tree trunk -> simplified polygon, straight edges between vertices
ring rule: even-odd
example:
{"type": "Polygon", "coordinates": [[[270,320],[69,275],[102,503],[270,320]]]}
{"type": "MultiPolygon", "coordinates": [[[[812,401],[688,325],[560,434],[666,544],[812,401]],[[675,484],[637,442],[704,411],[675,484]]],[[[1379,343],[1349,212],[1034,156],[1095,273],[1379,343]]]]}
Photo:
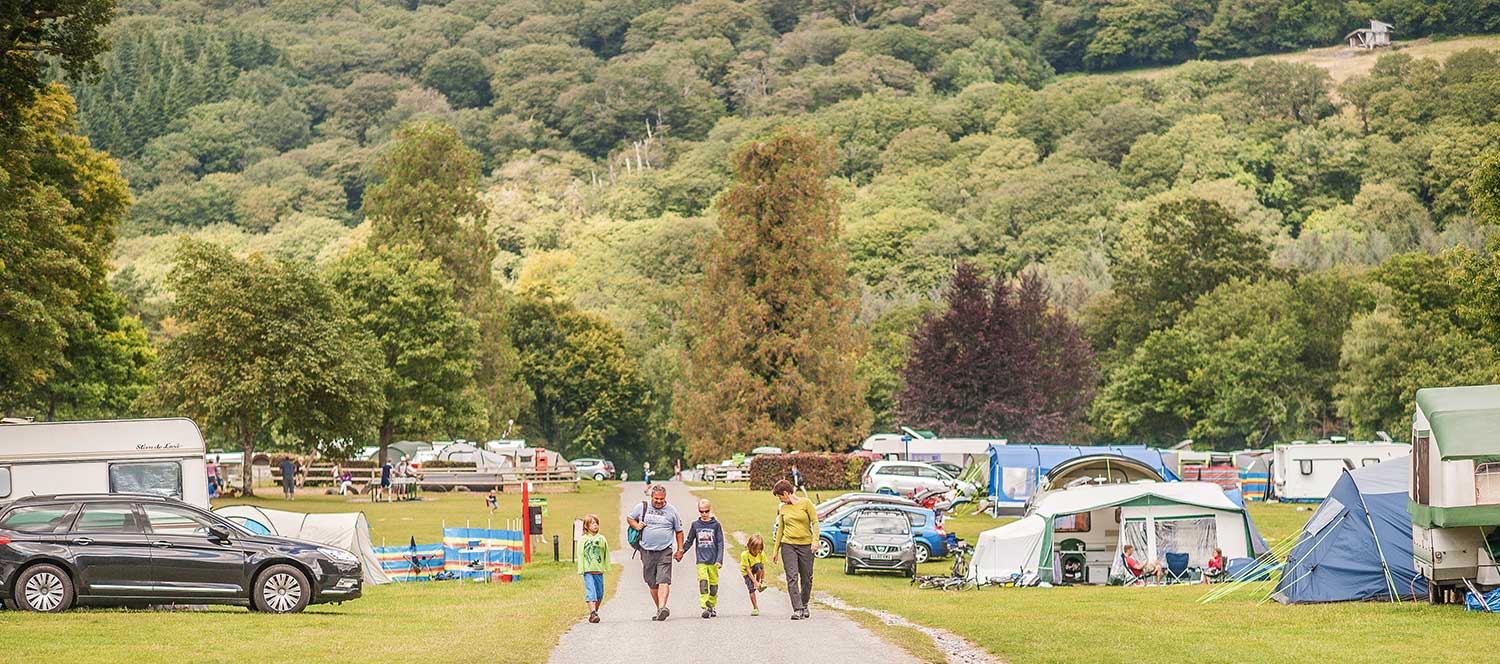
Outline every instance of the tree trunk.
{"type": "Polygon", "coordinates": [[[388,447],[393,442],[394,434],[394,424],[388,421],[381,424],[379,431],[379,443],[378,466],[382,467],[386,464],[388,457],[388,447]]]}
{"type": "Polygon", "coordinates": [[[255,461],[255,436],[248,427],[241,425],[240,430],[240,451],[245,454],[245,458],[240,466],[240,492],[247,498],[255,498],[255,461]]]}

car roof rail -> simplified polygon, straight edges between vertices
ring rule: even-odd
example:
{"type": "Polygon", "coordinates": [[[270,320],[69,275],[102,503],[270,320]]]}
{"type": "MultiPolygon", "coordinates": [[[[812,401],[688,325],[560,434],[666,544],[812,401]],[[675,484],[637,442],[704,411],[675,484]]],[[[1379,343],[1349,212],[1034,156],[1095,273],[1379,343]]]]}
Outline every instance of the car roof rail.
{"type": "Polygon", "coordinates": [[[14,502],[35,502],[73,500],[108,500],[112,499],[147,500],[163,502],[181,502],[177,498],[142,492],[126,492],[96,493],[73,493],[32,495],[19,498],[14,502]]]}

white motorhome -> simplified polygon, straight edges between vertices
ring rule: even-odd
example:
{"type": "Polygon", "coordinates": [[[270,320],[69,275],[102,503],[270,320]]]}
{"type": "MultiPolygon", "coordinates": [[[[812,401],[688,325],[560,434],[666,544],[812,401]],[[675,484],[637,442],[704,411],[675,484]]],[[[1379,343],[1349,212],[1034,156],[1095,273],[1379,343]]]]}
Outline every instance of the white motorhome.
{"type": "Polygon", "coordinates": [[[1387,459],[1410,454],[1411,446],[1405,443],[1383,442],[1339,442],[1331,439],[1312,443],[1296,441],[1290,444],[1278,444],[1273,446],[1271,469],[1274,497],[1282,502],[1315,502],[1324,500],[1344,471],[1377,464],[1387,459]]]}
{"type": "Polygon", "coordinates": [[[146,493],[171,496],[207,509],[209,505],[205,461],[205,442],[195,422],[184,418],[0,424],[0,503],[25,496],[70,493],[146,493]]]}

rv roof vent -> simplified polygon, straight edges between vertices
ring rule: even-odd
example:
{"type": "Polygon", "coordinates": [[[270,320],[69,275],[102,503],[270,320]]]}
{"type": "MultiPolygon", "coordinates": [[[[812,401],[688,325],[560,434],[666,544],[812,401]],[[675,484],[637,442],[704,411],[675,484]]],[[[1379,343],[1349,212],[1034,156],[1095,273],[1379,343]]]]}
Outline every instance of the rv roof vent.
{"type": "Polygon", "coordinates": [[[1346,436],[1338,435],[1330,436],[1329,440],[1334,443],[1343,443],[1348,442],[1348,438],[1346,436]]]}
{"type": "Polygon", "coordinates": [[[28,424],[33,422],[33,418],[27,417],[7,417],[5,418],[0,418],[0,424],[28,424]]]}
{"type": "Polygon", "coordinates": [[[1303,445],[1308,444],[1306,440],[1297,439],[1299,440],[1295,440],[1291,441],[1291,444],[1296,445],[1303,445]]]}

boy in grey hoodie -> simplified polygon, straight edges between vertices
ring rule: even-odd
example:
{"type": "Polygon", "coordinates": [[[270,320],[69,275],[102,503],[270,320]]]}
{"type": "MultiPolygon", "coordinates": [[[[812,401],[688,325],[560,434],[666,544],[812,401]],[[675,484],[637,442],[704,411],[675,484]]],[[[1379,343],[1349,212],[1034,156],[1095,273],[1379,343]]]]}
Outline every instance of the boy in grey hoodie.
{"type": "Polygon", "coordinates": [[[703,608],[702,617],[706,619],[716,617],[716,609],[718,586],[718,573],[722,565],[725,550],[724,533],[721,525],[713,515],[710,501],[704,499],[699,501],[699,519],[692,522],[686,534],[684,547],[676,555],[676,559],[680,561],[689,547],[696,547],[697,574],[700,592],[700,604],[703,608]]]}

